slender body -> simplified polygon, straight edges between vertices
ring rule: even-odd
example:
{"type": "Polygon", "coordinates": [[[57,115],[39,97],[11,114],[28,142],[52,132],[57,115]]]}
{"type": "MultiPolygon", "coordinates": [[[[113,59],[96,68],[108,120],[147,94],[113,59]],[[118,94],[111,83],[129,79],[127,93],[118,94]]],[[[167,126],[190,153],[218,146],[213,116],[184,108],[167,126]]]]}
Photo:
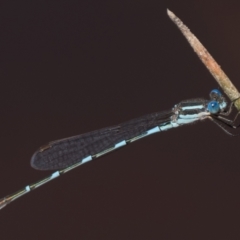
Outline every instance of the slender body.
{"type": "Polygon", "coordinates": [[[200,99],[195,99],[183,101],[176,105],[171,110],[167,111],[150,114],[115,126],[105,128],[76,136],[51,142],[35,152],[31,159],[31,166],[36,169],[43,170],[58,170],[44,179],[28,186],[17,192],[0,199],[0,209],[2,208],[19,197],[65,173],[85,163],[93,160],[103,155],[137,140],[155,133],[164,131],[200,120],[208,118],[212,120],[226,132],[232,135],[225,127],[226,126],[234,127],[232,121],[221,116],[222,115],[227,115],[231,110],[231,106],[226,112],[227,103],[219,90],[213,90],[210,94],[210,100],[200,99]]]}

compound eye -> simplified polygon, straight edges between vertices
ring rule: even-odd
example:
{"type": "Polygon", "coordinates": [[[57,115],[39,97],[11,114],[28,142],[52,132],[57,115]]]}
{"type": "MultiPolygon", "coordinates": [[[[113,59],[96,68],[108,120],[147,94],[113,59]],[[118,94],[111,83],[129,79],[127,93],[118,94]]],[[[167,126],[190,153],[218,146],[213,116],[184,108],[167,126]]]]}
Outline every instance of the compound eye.
{"type": "Polygon", "coordinates": [[[217,89],[213,89],[210,93],[210,98],[215,100],[216,99],[221,98],[222,97],[222,93],[217,89]]]}
{"type": "Polygon", "coordinates": [[[211,101],[209,102],[207,107],[210,113],[215,114],[219,112],[220,111],[220,107],[218,102],[216,101],[211,101]]]}

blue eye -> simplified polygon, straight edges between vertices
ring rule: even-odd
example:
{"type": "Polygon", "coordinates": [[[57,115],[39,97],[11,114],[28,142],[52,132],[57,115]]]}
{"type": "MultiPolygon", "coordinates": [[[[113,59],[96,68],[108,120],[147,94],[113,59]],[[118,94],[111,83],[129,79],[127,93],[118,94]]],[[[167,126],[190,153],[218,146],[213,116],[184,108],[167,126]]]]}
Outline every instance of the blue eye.
{"type": "Polygon", "coordinates": [[[210,93],[210,98],[213,99],[217,99],[221,97],[222,97],[222,93],[217,89],[213,89],[210,93]]]}
{"type": "Polygon", "coordinates": [[[210,101],[208,104],[207,109],[208,109],[210,113],[215,114],[219,112],[220,111],[220,107],[218,102],[216,101],[210,101]]]}

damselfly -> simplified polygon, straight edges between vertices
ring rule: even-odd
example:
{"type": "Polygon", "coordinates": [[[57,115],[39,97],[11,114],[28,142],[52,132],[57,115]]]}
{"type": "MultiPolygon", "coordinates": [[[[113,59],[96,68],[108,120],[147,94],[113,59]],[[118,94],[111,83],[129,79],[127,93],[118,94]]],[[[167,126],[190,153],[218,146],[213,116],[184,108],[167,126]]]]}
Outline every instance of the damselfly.
{"type": "Polygon", "coordinates": [[[2,208],[16,199],[24,195],[34,189],[79,166],[87,162],[91,161],[128,144],[152,134],[195,122],[199,120],[209,119],[211,120],[227,133],[235,137],[235,135],[228,131],[227,127],[234,128],[239,127],[234,125],[234,119],[233,121],[225,117],[230,114],[233,105],[233,101],[228,108],[227,103],[224,97],[219,90],[215,89],[210,92],[210,100],[200,99],[185,100],[174,106],[171,110],[167,111],[154,113],[135,119],[126,122],[115,126],[105,128],[76,136],[51,142],[44,146],[34,153],[31,160],[31,166],[36,169],[45,170],[58,170],[46,178],[29,185],[15,193],[7,196],[0,200],[0,208],[2,208]]]}

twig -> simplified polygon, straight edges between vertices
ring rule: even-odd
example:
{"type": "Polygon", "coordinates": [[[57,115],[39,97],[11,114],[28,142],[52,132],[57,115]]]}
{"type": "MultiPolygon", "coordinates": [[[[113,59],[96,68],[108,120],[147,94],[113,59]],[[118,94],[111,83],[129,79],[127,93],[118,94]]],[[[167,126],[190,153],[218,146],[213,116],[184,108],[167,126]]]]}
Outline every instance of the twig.
{"type": "Polygon", "coordinates": [[[234,101],[234,104],[238,111],[240,111],[240,94],[236,88],[218,64],[201,43],[191,32],[186,25],[184,25],[182,21],[172,12],[169,10],[167,10],[167,13],[170,18],[177,26],[186,38],[189,43],[203,63],[208,69],[225,93],[229,98],[232,101],[234,101]]]}

